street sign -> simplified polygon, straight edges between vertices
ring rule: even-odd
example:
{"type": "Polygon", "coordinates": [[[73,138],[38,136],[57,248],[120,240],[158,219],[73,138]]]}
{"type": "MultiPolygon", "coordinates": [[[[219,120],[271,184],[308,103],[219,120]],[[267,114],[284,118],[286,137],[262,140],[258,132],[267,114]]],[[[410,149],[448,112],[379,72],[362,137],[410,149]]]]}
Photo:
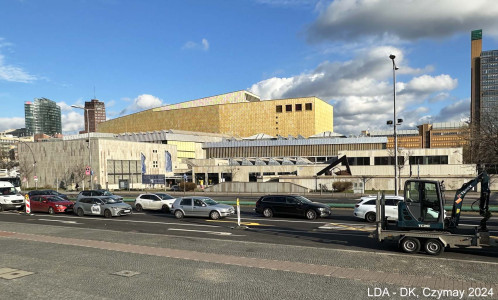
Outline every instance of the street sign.
{"type": "Polygon", "coordinates": [[[187,180],[187,175],[185,174],[183,174],[183,177],[186,182],[187,180]]]}
{"type": "Polygon", "coordinates": [[[39,181],[38,180],[38,178],[35,174],[34,177],[33,177],[35,182],[39,181]]]}
{"type": "Polygon", "coordinates": [[[91,171],[90,173],[90,168],[88,165],[85,169],[85,175],[90,175],[91,171]]]}

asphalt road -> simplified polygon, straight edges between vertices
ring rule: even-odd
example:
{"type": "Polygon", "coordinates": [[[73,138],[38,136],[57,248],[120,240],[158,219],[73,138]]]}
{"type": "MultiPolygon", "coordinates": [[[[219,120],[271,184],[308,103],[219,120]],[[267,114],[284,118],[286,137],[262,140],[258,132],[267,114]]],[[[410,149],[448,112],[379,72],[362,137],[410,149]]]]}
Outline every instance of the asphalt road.
{"type": "MultiPolygon", "coordinates": [[[[249,229],[236,229],[237,219],[232,217],[214,221],[203,218],[186,218],[179,220],[168,214],[150,211],[109,219],[90,216],[80,217],[70,214],[49,215],[44,213],[25,215],[10,211],[0,213],[0,299],[369,299],[382,292],[385,299],[436,299],[429,293],[446,289],[457,289],[466,293],[466,298],[477,288],[487,289],[489,298],[491,288],[498,294],[498,254],[496,249],[449,250],[439,257],[432,257],[425,254],[407,255],[398,251],[395,245],[379,243],[368,237],[373,225],[352,217],[352,209],[334,209],[331,218],[309,221],[303,218],[279,217],[268,219],[255,214],[252,207],[242,206],[241,222],[249,229]],[[407,295],[409,289],[414,289],[412,294],[407,295]]],[[[462,216],[462,226],[476,226],[479,220],[477,215],[468,213],[462,216]]],[[[493,235],[498,235],[498,222],[494,218],[488,223],[493,235]]],[[[439,299],[458,299],[458,297],[443,297],[439,299]]]]}

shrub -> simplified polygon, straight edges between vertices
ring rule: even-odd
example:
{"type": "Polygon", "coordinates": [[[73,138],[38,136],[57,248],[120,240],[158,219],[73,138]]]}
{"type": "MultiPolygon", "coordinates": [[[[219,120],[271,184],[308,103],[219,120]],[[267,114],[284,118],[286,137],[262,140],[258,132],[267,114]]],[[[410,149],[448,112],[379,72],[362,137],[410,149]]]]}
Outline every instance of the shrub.
{"type": "Polygon", "coordinates": [[[183,191],[185,185],[185,191],[193,191],[195,190],[197,186],[196,183],[192,182],[181,182],[178,184],[180,191],[183,191]]]}
{"type": "Polygon", "coordinates": [[[352,182],[334,182],[332,185],[335,191],[340,192],[345,192],[343,191],[348,190],[352,189],[353,185],[352,182]]]}

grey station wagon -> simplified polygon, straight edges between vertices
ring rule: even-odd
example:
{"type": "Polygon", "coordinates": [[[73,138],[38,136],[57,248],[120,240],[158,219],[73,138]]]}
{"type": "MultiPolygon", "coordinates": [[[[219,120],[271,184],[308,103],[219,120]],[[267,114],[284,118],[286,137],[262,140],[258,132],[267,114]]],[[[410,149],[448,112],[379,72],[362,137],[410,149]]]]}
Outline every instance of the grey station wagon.
{"type": "Polygon", "coordinates": [[[171,211],[175,216],[176,218],[180,219],[186,216],[193,216],[208,217],[214,220],[234,214],[235,210],[233,206],[218,203],[214,200],[207,197],[194,196],[190,197],[184,197],[176,199],[172,207],[171,211]]]}

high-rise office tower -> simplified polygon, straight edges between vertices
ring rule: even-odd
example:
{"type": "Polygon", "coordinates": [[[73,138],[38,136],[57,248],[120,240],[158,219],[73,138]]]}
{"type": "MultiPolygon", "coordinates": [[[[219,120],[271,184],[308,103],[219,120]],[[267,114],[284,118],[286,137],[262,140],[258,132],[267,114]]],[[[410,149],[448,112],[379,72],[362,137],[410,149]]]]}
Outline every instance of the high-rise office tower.
{"type": "Polygon", "coordinates": [[[29,134],[41,134],[54,135],[58,133],[62,133],[61,114],[61,109],[55,102],[45,98],[35,98],[33,102],[25,102],[25,125],[29,134]]]}
{"type": "Polygon", "coordinates": [[[491,108],[498,106],[498,50],[482,51],[482,30],[474,30],[471,34],[471,122],[478,126],[479,126],[481,119],[486,112],[491,112],[491,108]]]}
{"type": "Polygon", "coordinates": [[[87,133],[88,128],[90,132],[96,132],[97,124],[107,121],[106,120],[105,103],[93,98],[90,102],[85,102],[85,110],[84,114],[85,126],[83,131],[80,131],[80,133],[87,133]],[[88,113],[88,118],[87,116],[88,113]]]}

